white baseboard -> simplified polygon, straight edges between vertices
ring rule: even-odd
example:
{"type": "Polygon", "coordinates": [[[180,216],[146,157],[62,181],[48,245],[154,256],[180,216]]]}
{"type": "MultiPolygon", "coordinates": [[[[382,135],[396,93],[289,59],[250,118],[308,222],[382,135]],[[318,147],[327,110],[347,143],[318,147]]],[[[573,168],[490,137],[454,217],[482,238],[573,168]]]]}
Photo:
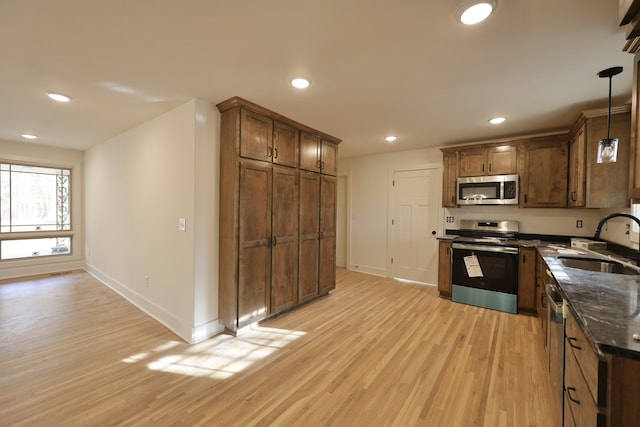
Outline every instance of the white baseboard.
{"type": "Polygon", "coordinates": [[[166,327],[188,343],[192,344],[200,342],[217,334],[223,331],[224,327],[216,321],[214,321],[195,327],[191,324],[187,324],[183,321],[162,307],[147,299],[112,277],[96,268],[87,264],[85,270],[102,283],[116,292],[131,303],[166,327]]]}
{"type": "Polygon", "coordinates": [[[359,264],[351,264],[348,270],[361,272],[382,277],[388,277],[386,268],[380,268],[371,266],[367,266],[359,264]]]}

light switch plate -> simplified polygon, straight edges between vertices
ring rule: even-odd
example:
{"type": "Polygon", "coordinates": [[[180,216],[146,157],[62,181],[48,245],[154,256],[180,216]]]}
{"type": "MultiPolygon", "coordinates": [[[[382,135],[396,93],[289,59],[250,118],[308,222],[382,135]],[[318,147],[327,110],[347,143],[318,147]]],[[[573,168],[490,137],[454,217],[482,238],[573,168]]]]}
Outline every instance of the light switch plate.
{"type": "Polygon", "coordinates": [[[178,230],[181,231],[186,231],[186,219],[184,218],[179,218],[178,223],[178,230]]]}

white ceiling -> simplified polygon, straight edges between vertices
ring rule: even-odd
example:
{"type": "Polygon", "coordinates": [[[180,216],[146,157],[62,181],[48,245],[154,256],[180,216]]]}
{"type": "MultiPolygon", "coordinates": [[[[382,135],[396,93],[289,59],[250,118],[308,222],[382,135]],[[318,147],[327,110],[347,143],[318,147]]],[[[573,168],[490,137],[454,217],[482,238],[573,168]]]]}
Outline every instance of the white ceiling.
{"type": "Polygon", "coordinates": [[[630,102],[634,56],[623,52],[624,31],[618,27],[618,1],[612,0],[498,0],[498,8],[486,22],[466,28],[454,19],[463,0],[0,0],[0,139],[21,141],[20,133],[38,134],[37,143],[83,150],[196,97],[215,104],[237,95],[343,140],[340,157],[396,151],[568,129],[581,110],[607,107],[608,79],[599,79],[596,73],[611,66],[624,66],[624,72],[613,79],[614,103],[630,102]],[[290,87],[288,80],[299,73],[310,77],[313,85],[304,92],[290,87]],[[44,96],[45,91],[58,91],[74,98],[67,104],[54,103],[44,96]],[[488,125],[488,118],[505,114],[509,120],[501,126],[488,125]],[[388,134],[398,135],[398,141],[391,145],[382,138],[388,134]]]}

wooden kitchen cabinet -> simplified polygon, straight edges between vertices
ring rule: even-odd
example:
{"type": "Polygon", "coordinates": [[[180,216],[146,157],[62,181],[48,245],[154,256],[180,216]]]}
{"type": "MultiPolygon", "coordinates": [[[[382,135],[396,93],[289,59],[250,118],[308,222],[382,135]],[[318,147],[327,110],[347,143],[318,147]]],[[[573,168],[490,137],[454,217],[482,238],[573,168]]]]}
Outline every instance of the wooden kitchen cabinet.
{"type": "Polygon", "coordinates": [[[607,109],[587,111],[582,113],[572,131],[569,154],[568,207],[598,208],[629,208],[629,196],[628,192],[629,178],[629,160],[631,129],[631,122],[630,106],[626,106],[612,108],[611,123],[611,136],[619,139],[617,159],[616,163],[597,163],[598,142],[607,137],[607,109]]]}
{"type": "Polygon", "coordinates": [[[439,257],[438,280],[438,289],[441,297],[451,298],[452,292],[452,241],[448,240],[439,240],[439,257]]]}
{"type": "Polygon", "coordinates": [[[632,100],[631,121],[631,141],[630,156],[629,195],[632,203],[640,203],[640,132],[638,127],[640,126],[640,52],[634,57],[634,74],[632,100]]]}
{"type": "Polygon", "coordinates": [[[293,307],[297,301],[298,263],[298,191],[299,187],[297,171],[293,168],[279,167],[273,167],[272,202],[272,229],[271,234],[272,238],[271,259],[270,292],[271,301],[270,313],[278,313],[293,307]]]}
{"type": "Polygon", "coordinates": [[[537,312],[540,320],[540,324],[545,338],[545,347],[546,345],[546,305],[547,304],[546,297],[546,285],[551,272],[547,273],[547,266],[539,252],[536,255],[536,289],[535,293],[537,312]]]}
{"type": "MultiPolygon", "coordinates": [[[[219,321],[228,331],[235,333],[242,327],[301,304],[300,272],[299,266],[315,265],[315,296],[319,295],[319,281],[322,276],[322,293],[335,288],[335,177],[325,176],[334,185],[325,184],[326,195],[322,194],[322,175],[318,173],[313,193],[317,227],[313,239],[317,252],[308,253],[301,250],[303,230],[301,207],[309,197],[307,190],[302,194],[301,187],[308,181],[301,182],[298,147],[300,134],[304,133],[318,136],[325,145],[330,146],[327,157],[335,156],[340,140],[312,129],[236,96],[217,105],[221,115],[220,140],[220,207],[219,230],[220,239],[219,272],[219,321]],[[333,219],[320,219],[321,215],[327,216],[329,211],[333,212],[333,219]],[[320,243],[320,229],[322,225],[326,239],[320,243]]],[[[332,171],[336,168],[335,160],[331,160],[332,171]]]]}
{"type": "Polygon", "coordinates": [[[532,138],[523,140],[518,147],[518,169],[520,173],[520,207],[562,208],[567,206],[568,170],[569,148],[569,134],[561,134],[552,136],[532,138]]]}
{"type": "Polygon", "coordinates": [[[640,361],[608,354],[598,355],[570,309],[567,309],[565,329],[565,393],[564,397],[565,425],[619,427],[636,426],[640,417],[640,386],[640,361]]]}
{"type": "Polygon", "coordinates": [[[336,244],[337,210],[336,206],[337,200],[337,178],[330,176],[321,175],[320,180],[320,204],[319,208],[320,214],[319,222],[320,226],[319,241],[319,263],[318,294],[322,295],[327,293],[335,288],[336,276],[336,244]]]}
{"type": "Polygon", "coordinates": [[[525,312],[531,314],[538,314],[536,284],[536,268],[537,252],[535,248],[528,248],[520,247],[519,252],[518,281],[518,312],[525,312]]]}
{"type": "Polygon", "coordinates": [[[443,151],[443,179],[442,202],[442,207],[457,207],[457,179],[458,175],[457,166],[458,165],[457,158],[457,151],[443,151]]]}
{"type": "Polygon", "coordinates": [[[298,299],[302,303],[324,294],[335,288],[335,255],[337,216],[336,204],[337,200],[337,181],[335,177],[323,175],[313,172],[302,171],[300,181],[300,204],[299,213],[300,223],[299,246],[299,278],[298,299]]]}
{"type": "Polygon", "coordinates": [[[513,174],[517,173],[517,151],[515,145],[491,145],[489,146],[472,147],[460,149],[458,156],[459,168],[458,176],[463,177],[489,175],[494,175],[513,174]]]}
{"type": "Polygon", "coordinates": [[[239,328],[266,317],[268,313],[270,276],[271,270],[271,239],[272,167],[264,163],[247,160],[242,160],[240,164],[238,223],[239,236],[238,253],[238,273],[237,294],[237,307],[238,315],[234,316],[234,322],[239,328]]]}
{"type": "Polygon", "coordinates": [[[337,174],[337,143],[328,140],[316,134],[306,132],[302,132],[300,138],[300,168],[306,170],[336,176],[337,174]]]}
{"type": "Polygon", "coordinates": [[[246,109],[241,110],[240,137],[240,156],[253,159],[271,162],[277,164],[295,167],[297,165],[299,140],[299,131],[292,127],[246,109]]]}

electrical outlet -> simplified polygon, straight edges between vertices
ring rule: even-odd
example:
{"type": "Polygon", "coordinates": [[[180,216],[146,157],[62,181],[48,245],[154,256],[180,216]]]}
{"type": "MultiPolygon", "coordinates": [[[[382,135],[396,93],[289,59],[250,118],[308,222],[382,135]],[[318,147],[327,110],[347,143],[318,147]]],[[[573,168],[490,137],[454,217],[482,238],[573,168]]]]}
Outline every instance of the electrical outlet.
{"type": "Polygon", "coordinates": [[[625,224],[625,235],[629,235],[630,233],[630,224],[625,224]]]}
{"type": "Polygon", "coordinates": [[[448,223],[454,223],[454,217],[452,216],[448,216],[445,218],[445,222],[448,223]]]}
{"type": "Polygon", "coordinates": [[[583,220],[576,220],[576,228],[583,228],[583,220]]]}

